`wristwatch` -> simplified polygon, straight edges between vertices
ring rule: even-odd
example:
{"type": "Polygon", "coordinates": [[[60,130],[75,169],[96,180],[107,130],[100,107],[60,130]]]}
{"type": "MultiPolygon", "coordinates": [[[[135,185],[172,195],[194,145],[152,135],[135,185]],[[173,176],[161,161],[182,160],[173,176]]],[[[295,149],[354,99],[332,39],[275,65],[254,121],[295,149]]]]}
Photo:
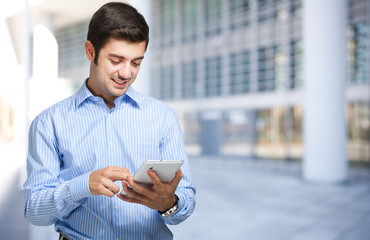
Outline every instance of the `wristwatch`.
{"type": "Polygon", "coordinates": [[[175,194],[176,201],[174,206],[167,210],[162,212],[161,211],[157,211],[160,213],[162,217],[167,218],[175,214],[178,210],[178,203],[179,199],[177,195],[175,194]]]}

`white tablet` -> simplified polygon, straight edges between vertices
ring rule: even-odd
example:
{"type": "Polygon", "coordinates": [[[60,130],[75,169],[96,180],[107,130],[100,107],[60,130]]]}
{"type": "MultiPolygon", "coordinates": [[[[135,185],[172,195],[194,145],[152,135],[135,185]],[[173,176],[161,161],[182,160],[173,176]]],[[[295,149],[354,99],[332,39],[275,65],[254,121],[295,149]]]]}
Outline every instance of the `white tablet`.
{"type": "Polygon", "coordinates": [[[151,179],[150,178],[147,173],[149,170],[153,170],[157,175],[163,183],[169,182],[173,177],[177,171],[182,165],[184,161],[182,160],[146,160],[141,166],[134,175],[133,180],[139,183],[141,183],[151,185],[153,184],[151,179]]]}
{"type": "MultiPolygon", "coordinates": [[[[182,160],[146,160],[140,167],[136,172],[133,177],[133,180],[136,182],[147,185],[153,185],[151,178],[149,177],[147,173],[149,170],[153,170],[157,175],[162,182],[165,183],[169,182],[174,176],[177,171],[182,165],[184,161],[182,160]]],[[[122,190],[121,194],[126,196],[126,193],[122,190]]]]}

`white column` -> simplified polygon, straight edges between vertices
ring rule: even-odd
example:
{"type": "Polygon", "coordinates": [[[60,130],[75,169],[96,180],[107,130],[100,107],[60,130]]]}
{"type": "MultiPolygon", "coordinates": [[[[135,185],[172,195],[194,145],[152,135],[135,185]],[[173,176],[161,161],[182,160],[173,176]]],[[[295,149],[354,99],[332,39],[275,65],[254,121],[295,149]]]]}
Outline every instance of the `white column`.
{"type": "Polygon", "coordinates": [[[144,94],[148,95],[152,95],[151,86],[152,79],[151,72],[151,46],[153,26],[152,21],[152,0],[128,0],[127,2],[137,9],[139,13],[143,15],[150,29],[149,39],[149,44],[147,50],[145,54],[145,58],[141,66],[138,76],[133,85],[134,89],[144,94]]]}
{"type": "Polygon", "coordinates": [[[305,96],[304,105],[304,135],[303,139],[304,143],[304,152],[303,175],[306,180],[311,181],[332,183],[344,181],[347,176],[346,138],[345,115],[345,93],[346,71],[346,0],[303,0],[303,30],[304,92],[305,96]]]}
{"type": "MultiPolygon", "coordinates": [[[[29,89],[30,71],[31,67],[30,50],[31,43],[30,42],[30,13],[29,0],[25,0],[24,2],[23,23],[22,28],[23,32],[22,41],[22,50],[23,56],[22,54],[23,59],[22,60],[24,68],[24,124],[24,144],[25,153],[27,153],[28,145],[28,130],[30,121],[29,118],[29,89]]],[[[25,172],[22,174],[26,174],[25,172]]]]}
{"type": "MultiPolygon", "coordinates": [[[[60,86],[57,85],[58,75],[58,46],[55,38],[53,34],[53,22],[51,16],[47,15],[38,16],[38,23],[33,30],[33,75],[30,84],[30,118],[31,120],[38,114],[46,108],[55,103],[58,99],[56,98],[62,90],[60,86]]],[[[30,225],[29,230],[29,236],[31,240],[42,239],[57,239],[58,235],[53,226],[42,226],[44,227],[30,225]]]]}
{"type": "Polygon", "coordinates": [[[31,120],[42,111],[56,102],[56,97],[61,89],[56,86],[58,78],[58,46],[55,37],[54,38],[52,19],[50,15],[43,15],[38,17],[37,23],[33,29],[33,75],[30,81],[30,118],[31,120]]]}

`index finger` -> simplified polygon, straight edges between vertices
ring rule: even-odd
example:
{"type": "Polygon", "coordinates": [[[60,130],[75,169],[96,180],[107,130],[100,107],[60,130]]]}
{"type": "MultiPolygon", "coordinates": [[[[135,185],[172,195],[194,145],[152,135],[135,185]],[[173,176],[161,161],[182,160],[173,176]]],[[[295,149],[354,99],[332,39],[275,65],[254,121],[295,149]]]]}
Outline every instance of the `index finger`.
{"type": "Polygon", "coordinates": [[[127,176],[132,174],[125,168],[112,166],[103,169],[102,174],[103,176],[112,180],[112,181],[123,180],[127,180],[127,176]]]}
{"type": "Polygon", "coordinates": [[[130,173],[128,169],[123,167],[114,166],[111,166],[104,168],[107,169],[111,171],[123,172],[126,173],[126,172],[130,173]]]}

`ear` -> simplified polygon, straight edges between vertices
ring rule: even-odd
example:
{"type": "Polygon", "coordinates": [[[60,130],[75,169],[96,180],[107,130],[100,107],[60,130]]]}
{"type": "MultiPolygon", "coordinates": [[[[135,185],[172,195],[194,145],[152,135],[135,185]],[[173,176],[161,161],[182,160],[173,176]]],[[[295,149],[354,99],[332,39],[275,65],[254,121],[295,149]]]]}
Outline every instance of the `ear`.
{"type": "Polygon", "coordinates": [[[93,45],[90,41],[86,41],[85,44],[85,49],[86,55],[89,61],[93,62],[95,57],[95,50],[93,45]]]}

